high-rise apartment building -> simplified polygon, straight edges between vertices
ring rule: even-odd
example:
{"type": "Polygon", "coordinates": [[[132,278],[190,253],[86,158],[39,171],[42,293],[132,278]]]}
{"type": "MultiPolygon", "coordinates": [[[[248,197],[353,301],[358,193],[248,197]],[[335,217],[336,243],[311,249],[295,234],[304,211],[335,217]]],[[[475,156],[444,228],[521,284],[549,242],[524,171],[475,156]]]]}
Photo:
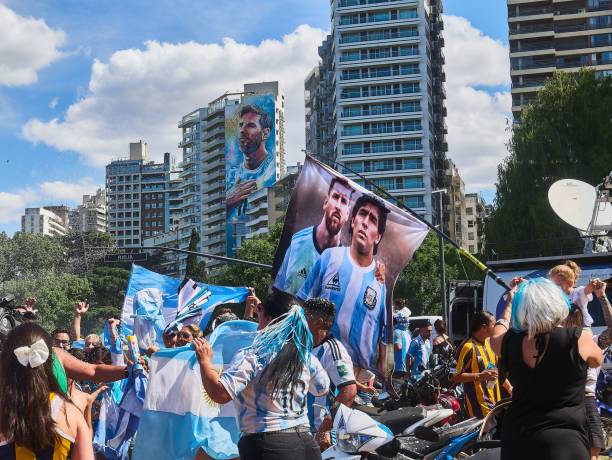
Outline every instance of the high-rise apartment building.
{"type": "Polygon", "coordinates": [[[333,36],[329,35],[317,51],[322,61],[310,72],[305,81],[305,105],[306,133],[305,142],[307,152],[311,152],[317,155],[323,162],[327,156],[335,158],[336,129],[334,118],[334,103],[335,97],[334,70],[333,36]]]}
{"type": "Polygon", "coordinates": [[[306,80],[307,117],[306,122],[307,145],[314,155],[325,161],[328,137],[333,136],[334,148],[333,157],[388,191],[430,221],[439,221],[438,200],[431,200],[431,191],[445,186],[446,128],[444,120],[446,114],[442,46],[442,5],[440,0],[331,0],[332,34],[321,47],[322,62],[306,80]],[[325,113],[325,102],[316,100],[317,95],[325,96],[330,80],[326,75],[330,70],[333,75],[332,111],[325,113]],[[334,127],[333,134],[325,127],[331,122],[334,127]]]}
{"type": "Polygon", "coordinates": [[[445,213],[444,220],[446,224],[445,230],[452,239],[465,249],[469,249],[466,243],[467,239],[468,225],[466,211],[466,203],[465,186],[463,181],[455,164],[451,159],[447,159],[447,167],[446,171],[447,177],[447,192],[445,198],[445,213]]]}
{"type": "Polygon", "coordinates": [[[471,254],[482,253],[484,249],[484,220],[486,216],[486,206],[480,194],[476,193],[469,193],[465,195],[466,218],[467,224],[467,237],[463,245],[471,254]]]}
{"type": "MultiPolygon", "coordinates": [[[[164,153],[164,163],[146,162],[146,145],[141,142],[130,145],[130,159],[112,161],[106,168],[106,186],[108,231],[115,239],[119,247],[138,247],[142,245],[142,239],[169,231],[171,222],[176,217],[171,212],[170,196],[171,192],[171,162],[169,153],[164,153]]],[[[175,202],[173,210],[178,210],[175,202]]]]}
{"type": "Polygon", "coordinates": [[[30,208],[26,208],[24,215],[21,216],[21,231],[25,233],[40,234],[52,236],[62,236],[68,233],[70,229],[69,222],[69,208],[65,206],[47,206],[49,207],[30,208]]]}
{"type": "MultiPolygon", "coordinates": [[[[181,179],[183,183],[183,206],[179,228],[179,242],[182,249],[188,248],[192,228],[196,228],[200,235],[199,251],[214,255],[226,255],[240,246],[243,240],[266,231],[268,227],[267,208],[267,190],[260,190],[249,197],[248,218],[245,224],[239,224],[234,231],[233,242],[229,252],[227,247],[226,196],[226,107],[240,104],[245,97],[260,94],[272,94],[275,98],[276,113],[275,120],[276,158],[276,178],[280,177],[284,170],[285,138],[284,97],[277,82],[245,83],[243,91],[224,94],[209,103],[206,107],[200,108],[184,116],[179,123],[182,133],[182,139],[179,145],[183,150],[183,157],[181,179]]],[[[216,260],[208,259],[206,264],[213,270],[220,264],[216,260]]],[[[181,258],[181,271],[185,270],[186,256],[181,258]]]]}
{"type": "Polygon", "coordinates": [[[612,75],[612,2],[608,0],[507,0],[512,87],[512,110],[516,119],[519,115],[522,107],[529,103],[543,86],[546,78],[551,76],[556,71],[576,72],[582,67],[589,67],[602,75],[612,75]]]}
{"type": "Polygon", "coordinates": [[[106,194],[104,189],[98,189],[94,195],[83,195],[82,200],[82,204],[77,207],[75,214],[75,221],[71,224],[74,230],[85,232],[106,232],[107,228],[106,211],[106,194]]]}

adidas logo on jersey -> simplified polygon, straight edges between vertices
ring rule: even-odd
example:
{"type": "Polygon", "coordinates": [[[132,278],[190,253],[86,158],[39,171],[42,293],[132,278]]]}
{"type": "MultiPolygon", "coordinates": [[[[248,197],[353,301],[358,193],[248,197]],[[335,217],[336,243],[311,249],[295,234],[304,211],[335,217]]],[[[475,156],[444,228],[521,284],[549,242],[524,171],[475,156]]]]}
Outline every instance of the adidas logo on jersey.
{"type": "Polygon", "coordinates": [[[297,274],[299,278],[300,277],[306,279],[308,274],[308,273],[305,267],[300,270],[299,270],[297,274]]]}
{"type": "Polygon", "coordinates": [[[337,291],[340,291],[340,284],[339,273],[336,273],[325,286],[326,289],[337,291]]]}

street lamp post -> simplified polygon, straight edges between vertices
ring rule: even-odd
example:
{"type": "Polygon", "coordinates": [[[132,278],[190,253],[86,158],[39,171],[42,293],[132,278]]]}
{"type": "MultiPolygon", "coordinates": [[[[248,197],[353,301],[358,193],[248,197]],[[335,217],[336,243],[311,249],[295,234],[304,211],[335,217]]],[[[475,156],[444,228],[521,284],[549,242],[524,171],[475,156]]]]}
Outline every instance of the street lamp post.
{"type": "MultiPolygon", "coordinates": [[[[447,309],[445,264],[444,247],[444,238],[439,234],[439,252],[440,274],[441,302],[442,303],[443,317],[447,323],[449,321],[447,309]]],[[[445,188],[432,191],[432,194],[439,194],[439,226],[441,232],[443,232],[443,194],[448,192],[445,188]]]]}

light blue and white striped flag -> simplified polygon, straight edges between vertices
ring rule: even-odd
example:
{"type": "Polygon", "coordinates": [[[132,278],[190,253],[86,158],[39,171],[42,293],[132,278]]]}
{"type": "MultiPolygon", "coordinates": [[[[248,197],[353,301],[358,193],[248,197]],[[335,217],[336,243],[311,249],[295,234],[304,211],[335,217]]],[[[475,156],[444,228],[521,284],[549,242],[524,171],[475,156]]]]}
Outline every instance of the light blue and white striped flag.
{"type": "MultiPolygon", "coordinates": [[[[190,346],[162,350],[154,354],[151,358],[149,384],[133,456],[133,460],[149,460],[153,459],[168,460],[192,460],[200,447],[212,458],[222,460],[238,457],[239,428],[236,420],[233,402],[222,405],[213,403],[203,388],[199,367],[194,349],[190,346]]],[[[249,321],[231,321],[218,326],[211,335],[209,340],[213,350],[213,363],[220,372],[226,368],[239,350],[251,345],[256,333],[257,324],[249,321]]]]}
{"type": "MultiPolygon", "coordinates": [[[[204,331],[217,305],[228,303],[236,303],[243,302],[249,294],[247,287],[233,287],[219,286],[195,282],[190,280],[184,284],[181,280],[153,272],[137,265],[133,264],[124,302],[122,314],[122,335],[129,335],[133,333],[138,337],[140,349],[148,349],[154,342],[163,347],[162,333],[165,327],[177,322],[186,324],[197,323],[204,331]]],[[[107,342],[110,334],[106,331],[105,338],[107,342]]]]}

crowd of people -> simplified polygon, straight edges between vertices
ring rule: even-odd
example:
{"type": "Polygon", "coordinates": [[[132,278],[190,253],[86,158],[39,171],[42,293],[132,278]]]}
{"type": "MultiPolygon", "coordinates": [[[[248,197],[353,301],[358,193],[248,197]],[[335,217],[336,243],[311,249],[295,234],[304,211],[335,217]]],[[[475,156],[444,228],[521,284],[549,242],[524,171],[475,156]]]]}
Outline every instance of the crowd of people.
{"type": "MultiPolygon", "coordinates": [[[[552,268],[546,278],[512,280],[499,318],[485,310],[473,313],[469,337],[457,345],[448,337],[444,320],[421,323],[418,329],[410,329],[410,311],[403,299],[394,300],[394,380],[417,381],[439,361],[452,362],[450,380],[463,388],[465,410],[470,417],[484,418],[505,395],[513,398],[504,420],[502,436],[502,458],[582,459],[595,458],[606,445],[595,399],[595,384],[602,361],[602,352],[612,341],[612,308],[606,296],[606,283],[596,278],[584,286],[575,286],[580,275],[578,266],[570,261],[552,268]],[[586,305],[597,296],[608,329],[595,337],[590,330],[593,320],[586,305]]],[[[345,344],[332,333],[337,306],[331,300],[317,297],[300,300],[288,293],[273,290],[262,303],[253,292],[247,297],[244,319],[256,321],[258,332],[252,346],[239,352],[221,373],[214,367],[206,333],[224,323],[239,319],[230,308],[221,309],[205,332],[195,324],[178,325],[163,332],[163,345],[167,348],[193,346],[199,365],[203,389],[216,404],[234,403],[241,436],[238,446],[241,459],[317,459],[332,442],[333,410],[340,405],[368,405],[382,380],[372,370],[355,365],[345,344]]],[[[101,452],[94,453],[92,438],[96,423],[96,403],[103,393],[124,382],[135,362],[147,371],[149,358],[159,349],[155,344],[137,357],[120,341],[121,321],[115,318],[108,319],[108,337],[90,334],[81,339],[81,320],[89,308],[86,302],[78,302],[71,328],[55,329],[51,335],[34,321],[27,321],[10,332],[0,355],[0,460],[47,459],[59,460],[105,458],[101,452]]],[[[197,458],[208,458],[201,450],[197,458]]]]}

